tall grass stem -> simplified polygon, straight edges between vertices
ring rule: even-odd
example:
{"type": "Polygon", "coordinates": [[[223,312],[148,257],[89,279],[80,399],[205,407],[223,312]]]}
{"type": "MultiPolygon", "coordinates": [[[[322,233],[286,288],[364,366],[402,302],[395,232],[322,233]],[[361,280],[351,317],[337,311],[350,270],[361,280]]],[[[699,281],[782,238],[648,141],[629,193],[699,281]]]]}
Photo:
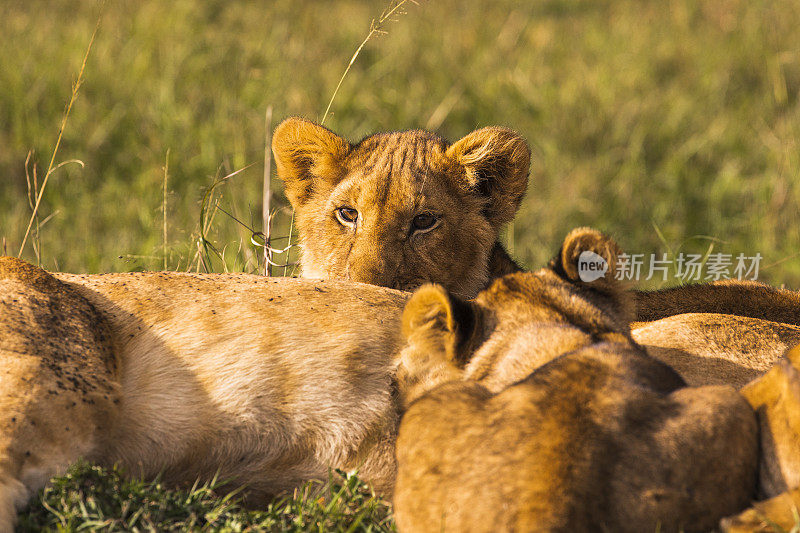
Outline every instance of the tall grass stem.
{"type": "Polygon", "coordinates": [[[373,36],[379,33],[384,33],[383,28],[384,24],[391,19],[394,14],[403,14],[404,12],[398,10],[405,4],[409,2],[416,3],[414,0],[391,0],[388,4],[377,20],[373,18],[370,24],[370,29],[366,37],[357,48],[351,58],[338,83],[329,101],[320,124],[323,125],[329,113],[334,100],[345,78],[361,51],[373,36]]]}
{"type": "Polygon", "coordinates": [[[271,200],[271,137],[272,117],[273,109],[271,105],[267,107],[265,115],[265,138],[264,161],[263,191],[262,204],[262,225],[264,236],[264,276],[272,276],[272,252],[270,240],[271,230],[270,204],[271,200]]]}
{"type": "Polygon", "coordinates": [[[167,248],[168,229],[167,224],[167,203],[169,160],[170,150],[167,149],[165,158],[165,162],[163,178],[163,196],[162,201],[163,223],[163,270],[167,270],[168,265],[167,248]]]}
{"type": "Polygon", "coordinates": [[[83,76],[87,62],[101,22],[103,10],[105,6],[105,1],[101,6],[96,24],[85,53],[78,75],[74,84],[73,84],[71,96],[63,116],[56,142],[47,171],[37,195],[36,202],[20,247],[17,257],[21,257],[33,224],[36,219],[41,200],[49,178],[52,173],[62,165],[54,166],[55,161],[63,135],[73,104],[77,98],[80,87],[83,81],[83,76]]]}

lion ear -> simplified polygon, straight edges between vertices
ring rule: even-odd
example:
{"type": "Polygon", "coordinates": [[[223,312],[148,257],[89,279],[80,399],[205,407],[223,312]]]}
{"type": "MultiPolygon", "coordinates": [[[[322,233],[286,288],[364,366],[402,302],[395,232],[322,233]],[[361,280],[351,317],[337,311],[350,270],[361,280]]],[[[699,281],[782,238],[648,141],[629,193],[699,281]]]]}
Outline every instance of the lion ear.
{"type": "Polygon", "coordinates": [[[402,332],[406,339],[416,336],[422,336],[426,341],[431,342],[453,361],[460,366],[466,363],[479,336],[482,322],[480,310],[476,304],[462,300],[446,291],[442,286],[427,284],[416,290],[406,305],[402,317],[402,332]]]}
{"type": "Polygon", "coordinates": [[[285,194],[296,209],[308,200],[316,187],[321,185],[334,186],[343,176],[343,162],[352,146],[344,139],[326,128],[308,120],[296,117],[292,117],[285,120],[275,129],[272,140],[272,148],[276,163],[278,177],[285,183],[285,194]]]}
{"type": "Polygon", "coordinates": [[[621,250],[617,243],[611,238],[594,229],[588,228],[578,228],[571,231],[566,237],[559,252],[558,256],[551,261],[550,266],[563,277],[569,281],[587,286],[593,289],[603,292],[616,292],[622,289],[620,282],[616,278],[617,267],[621,250]]]}
{"type": "Polygon", "coordinates": [[[531,153],[527,142],[517,133],[510,129],[499,127],[487,127],[472,132],[450,146],[446,152],[446,156],[456,163],[462,173],[461,177],[468,189],[478,191],[486,197],[488,202],[485,214],[495,229],[512,220],[520,204],[527,187],[531,153]]]}

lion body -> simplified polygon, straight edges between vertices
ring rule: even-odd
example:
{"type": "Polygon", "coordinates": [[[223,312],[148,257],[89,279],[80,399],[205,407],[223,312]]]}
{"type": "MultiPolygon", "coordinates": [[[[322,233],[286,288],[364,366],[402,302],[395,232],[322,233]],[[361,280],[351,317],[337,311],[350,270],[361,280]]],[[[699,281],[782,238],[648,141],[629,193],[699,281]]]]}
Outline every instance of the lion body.
{"type": "Polygon", "coordinates": [[[652,356],[666,363],[674,369],[691,385],[728,384],[738,388],[766,372],[787,350],[800,343],[800,326],[744,316],[714,313],[688,313],[659,319],[651,322],[633,324],[632,337],[652,356]]]}
{"type": "Polygon", "coordinates": [[[613,265],[617,251],[613,242],[590,230],[575,230],[567,239],[553,267],[529,274],[513,274],[496,281],[471,304],[454,304],[431,287],[419,290],[406,305],[403,324],[410,341],[401,354],[401,392],[408,407],[402,418],[397,443],[398,475],[394,498],[396,520],[401,531],[655,531],[704,531],[715,527],[720,519],[743,509],[755,495],[759,447],[757,417],[749,403],[731,386],[686,387],[682,379],[664,363],[652,358],[632,340],[628,327],[633,305],[631,294],[617,288],[613,282],[580,283],[574,266],[581,251],[588,250],[603,256],[613,265]]]}
{"type": "Polygon", "coordinates": [[[181,484],[217,475],[248,486],[248,497],[258,501],[312,479],[326,479],[330,468],[356,469],[380,491],[390,494],[394,478],[393,443],[398,414],[395,397],[393,357],[401,346],[399,317],[408,295],[393,290],[362,284],[255,277],[248,275],[210,275],[171,273],[138,273],[83,276],[49,273],[12,258],[0,258],[0,425],[0,530],[8,530],[18,507],[49,479],[80,457],[105,465],[120,464],[132,474],[152,477],[160,473],[168,483],[181,484]]]}
{"type": "Polygon", "coordinates": [[[399,470],[395,498],[395,515],[401,531],[639,531],[707,531],[721,518],[741,510],[754,497],[757,447],[755,416],[747,403],[728,386],[682,388],[669,393],[653,390],[662,384],[629,372],[635,361],[649,367],[653,363],[636,350],[630,351],[617,344],[607,343],[576,351],[535,371],[527,378],[494,394],[477,382],[443,384],[411,405],[403,419],[398,439],[399,470]]]}

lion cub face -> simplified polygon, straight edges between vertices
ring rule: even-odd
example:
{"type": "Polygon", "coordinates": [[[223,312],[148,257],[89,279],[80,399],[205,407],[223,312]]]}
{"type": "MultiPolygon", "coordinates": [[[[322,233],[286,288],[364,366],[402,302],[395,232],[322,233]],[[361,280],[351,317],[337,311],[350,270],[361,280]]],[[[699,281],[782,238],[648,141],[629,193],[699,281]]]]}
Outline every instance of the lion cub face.
{"type": "Polygon", "coordinates": [[[301,240],[303,277],[327,279],[346,279],[411,291],[425,282],[439,283],[459,296],[472,298],[486,285],[489,276],[487,265],[501,226],[512,219],[526,189],[531,154],[525,141],[512,130],[494,127],[479,129],[451,145],[433,133],[418,130],[373,135],[354,145],[321,126],[302,119],[289,118],[276,129],[272,145],[279,177],[284,181],[286,194],[293,206],[301,240]]]}

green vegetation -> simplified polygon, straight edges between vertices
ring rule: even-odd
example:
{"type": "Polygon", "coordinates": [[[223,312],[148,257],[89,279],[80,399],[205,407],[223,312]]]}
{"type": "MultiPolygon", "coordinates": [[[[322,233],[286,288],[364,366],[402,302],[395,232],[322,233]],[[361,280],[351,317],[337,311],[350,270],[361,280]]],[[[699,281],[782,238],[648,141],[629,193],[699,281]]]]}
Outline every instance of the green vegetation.
{"type": "Polygon", "coordinates": [[[106,470],[83,463],[74,466],[62,477],[55,479],[52,486],[40,492],[38,504],[34,499],[29,510],[20,515],[19,531],[74,531],[81,530],[104,531],[136,530],[143,531],[323,531],[378,532],[394,531],[389,504],[373,496],[368,487],[353,474],[333,474],[327,483],[308,483],[290,495],[277,499],[262,510],[246,509],[236,493],[216,492],[215,483],[179,490],[164,487],[157,481],[147,482],[122,476],[118,470],[106,470]]]}
{"type": "MultiPolygon", "coordinates": [[[[354,140],[377,130],[427,127],[452,140],[479,126],[502,123],[522,132],[534,147],[532,186],[508,239],[518,257],[531,266],[542,264],[571,227],[588,224],[614,233],[628,250],[648,254],[680,250],[704,253],[712,243],[715,251],[763,255],[761,279],[800,288],[800,134],[800,5],[792,0],[608,1],[552,0],[528,3],[443,0],[410,5],[365,46],[342,85],[326,124],[354,140]]],[[[108,2],[57,160],[80,159],[85,166],[67,165],[54,173],[42,200],[41,261],[45,267],[82,272],[163,268],[162,197],[165,161],[169,150],[167,267],[185,269],[197,252],[199,201],[214,178],[248,167],[219,190],[224,210],[259,230],[265,132],[264,112],[273,105],[275,121],[293,113],[319,120],[350,57],[383,5],[355,0],[327,3],[278,0],[268,3],[174,1],[108,2]]],[[[51,156],[65,104],[100,10],[93,2],[11,0],[0,5],[0,237],[16,255],[29,217],[24,161],[30,149],[42,175],[51,156]]],[[[208,237],[226,257],[228,268],[254,270],[250,232],[223,213],[217,213],[208,237]]],[[[281,213],[276,232],[285,236],[288,213],[281,213]]],[[[37,259],[29,243],[23,256],[37,259]]]]}
{"type": "MultiPolygon", "coordinates": [[[[533,146],[532,184],[517,220],[504,237],[516,256],[529,266],[542,265],[570,228],[587,224],[613,233],[628,251],[640,253],[717,252],[763,256],[760,279],[800,288],[800,4],[794,0],[598,0],[543,0],[538,2],[443,0],[409,5],[366,44],[342,84],[325,125],[354,140],[374,131],[423,127],[454,140],[478,127],[500,123],[518,129],[533,146]]],[[[382,6],[365,0],[240,2],[179,0],[109,1],[102,11],[99,3],[62,0],[7,0],[0,3],[0,250],[16,256],[34,205],[26,176],[40,185],[50,161],[66,104],[98,17],[100,25],[55,163],[78,159],[51,174],[24,257],[51,269],[80,272],[202,268],[255,271],[260,252],[251,242],[251,228],[260,229],[266,109],[271,105],[275,119],[296,114],[319,120],[352,55],[382,6]],[[165,178],[167,229],[165,242],[163,216],[165,178]]],[[[206,528],[389,529],[386,507],[346,479],[347,497],[328,508],[338,485],[327,485],[320,500],[310,487],[261,511],[244,511],[235,498],[220,501],[208,487],[178,493],[81,464],[55,483],[22,519],[26,529],[94,527],[155,529],[206,528]]],[[[288,235],[290,213],[285,209],[276,215],[276,235],[288,235]]],[[[274,206],[287,205],[276,179],[274,206]]]]}

